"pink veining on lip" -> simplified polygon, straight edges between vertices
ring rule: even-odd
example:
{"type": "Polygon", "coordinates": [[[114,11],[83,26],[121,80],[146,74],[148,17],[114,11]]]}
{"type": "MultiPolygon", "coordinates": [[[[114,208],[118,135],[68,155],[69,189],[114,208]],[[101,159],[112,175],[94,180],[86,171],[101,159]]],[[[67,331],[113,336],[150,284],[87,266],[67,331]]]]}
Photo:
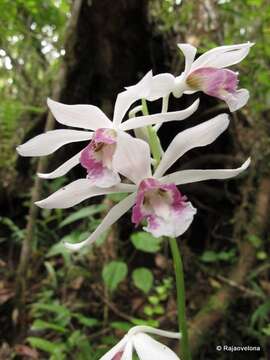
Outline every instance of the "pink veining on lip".
{"type": "Polygon", "coordinates": [[[136,199],[136,203],[132,211],[132,222],[137,225],[144,220],[147,220],[147,225],[144,229],[150,232],[156,237],[164,235],[169,236],[176,236],[179,231],[179,223],[177,223],[192,217],[196,211],[187,201],[186,197],[181,195],[175,184],[161,184],[158,180],[151,178],[142,181],[139,186],[136,199]]]}
{"type": "Polygon", "coordinates": [[[111,359],[114,360],[121,360],[122,358],[123,352],[119,352],[111,359]]]}
{"type": "Polygon", "coordinates": [[[192,89],[196,90],[200,90],[211,96],[216,97],[222,100],[226,100],[227,97],[231,94],[235,94],[237,90],[238,82],[239,82],[237,73],[227,69],[220,69],[208,67],[204,67],[193,71],[188,77],[186,81],[187,85],[192,89]]]}
{"type": "Polygon", "coordinates": [[[91,141],[83,151],[80,158],[80,162],[83,167],[87,169],[87,177],[92,181],[99,186],[105,185],[106,186],[112,186],[119,182],[119,176],[113,171],[112,167],[112,163],[113,155],[116,149],[117,135],[115,131],[111,129],[102,129],[95,130],[95,132],[91,141]]]}

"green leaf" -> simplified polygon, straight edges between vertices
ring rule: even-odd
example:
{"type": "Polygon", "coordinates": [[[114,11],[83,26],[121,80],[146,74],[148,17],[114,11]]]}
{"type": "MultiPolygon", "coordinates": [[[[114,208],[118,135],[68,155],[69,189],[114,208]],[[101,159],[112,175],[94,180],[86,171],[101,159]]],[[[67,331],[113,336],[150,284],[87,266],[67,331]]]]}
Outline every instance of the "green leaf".
{"type": "Polygon", "coordinates": [[[81,209],[73,213],[60,223],[59,228],[61,228],[74,222],[81,219],[86,218],[106,210],[106,205],[100,204],[102,205],[92,205],[81,209]]]}
{"type": "Polygon", "coordinates": [[[30,344],[33,347],[48,353],[53,354],[61,352],[61,348],[62,350],[64,348],[64,344],[53,342],[46,340],[42,338],[36,337],[28,337],[27,340],[30,344]]]}
{"type": "Polygon", "coordinates": [[[54,268],[50,262],[49,261],[45,261],[44,263],[44,267],[45,266],[49,276],[50,280],[50,282],[54,288],[57,288],[57,274],[54,268]]]}
{"type": "Polygon", "coordinates": [[[160,315],[164,314],[165,312],[165,310],[163,306],[161,305],[157,305],[159,306],[155,306],[154,309],[154,313],[160,315]]]}
{"type": "Polygon", "coordinates": [[[37,320],[36,319],[31,327],[32,330],[45,330],[50,329],[55,331],[57,332],[64,333],[68,332],[66,331],[68,330],[63,327],[53,323],[48,322],[38,319],[37,320]]]}
{"type": "Polygon", "coordinates": [[[87,327],[91,328],[100,324],[100,323],[97,319],[93,318],[89,318],[81,314],[77,313],[71,315],[76,318],[79,322],[81,324],[87,327]]]}
{"type": "Polygon", "coordinates": [[[218,261],[218,256],[216,252],[212,251],[206,251],[202,254],[201,259],[204,262],[214,262],[218,261]]]}
{"type": "Polygon", "coordinates": [[[160,299],[156,296],[149,296],[148,299],[149,303],[153,305],[158,305],[160,301],[160,299]]]}
{"type": "Polygon", "coordinates": [[[117,288],[120,282],[124,280],[127,275],[128,269],[126,263],[119,261],[113,261],[104,266],[102,273],[103,280],[108,289],[112,292],[113,291],[117,288]]]}
{"type": "Polygon", "coordinates": [[[269,323],[266,327],[262,328],[262,330],[263,334],[269,337],[270,337],[270,325],[269,323]]]}
{"type": "Polygon", "coordinates": [[[203,262],[210,262],[225,261],[229,261],[234,259],[235,255],[235,249],[231,249],[230,251],[222,251],[218,252],[212,251],[205,251],[200,258],[203,262]]]}
{"type": "Polygon", "coordinates": [[[159,327],[159,321],[151,319],[147,320],[138,319],[136,318],[132,318],[132,323],[135,325],[144,325],[154,327],[159,327]]]}
{"type": "Polygon", "coordinates": [[[70,321],[71,317],[71,313],[68,308],[62,305],[56,304],[49,304],[37,303],[33,305],[34,316],[37,317],[43,316],[41,315],[48,312],[54,313],[55,317],[55,322],[62,326],[66,326],[70,321]]]}
{"type": "Polygon", "coordinates": [[[149,316],[150,318],[154,313],[154,308],[152,306],[148,305],[144,307],[144,311],[145,315],[149,316]]]}
{"type": "Polygon", "coordinates": [[[146,294],[150,291],[153,285],[153,276],[151,271],[146,268],[145,268],[141,267],[143,268],[138,268],[133,271],[132,274],[132,278],[136,287],[142,291],[146,294]]]}
{"type": "Polygon", "coordinates": [[[70,264],[71,258],[71,253],[65,246],[63,242],[60,242],[55,244],[50,248],[45,257],[48,258],[61,255],[64,259],[67,264],[70,264]]]}
{"type": "Polygon", "coordinates": [[[268,315],[270,312],[270,299],[263,304],[259,306],[253,314],[251,318],[251,326],[254,327],[257,322],[263,322],[263,321],[268,319],[268,315]]]}
{"type": "Polygon", "coordinates": [[[261,247],[262,243],[262,239],[255,235],[249,235],[248,237],[248,241],[256,248],[257,248],[261,247]]]}
{"type": "Polygon", "coordinates": [[[150,234],[146,232],[138,232],[131,235],[131,240],[134,246],[137,250],[139,250],[150,253],[155,253],[159,251],[161,247],[162,239],[163,238],[156,238],[150,234]]]}
{"type": "Polygon", "coordinates": [[[268,259],[267,258],[267,253],[264,251],[258,251],[256,255],[257,259],[262,260],[268,259]]]}
{"type": "Polygon", "coordinates": [[[113,322],[109,325],[113,328],[119,330],[124,330],[122,331],[128,332],[133,325],[131,323],[127,322],[123,322],[117,321],[119,322],[113,322]]]}

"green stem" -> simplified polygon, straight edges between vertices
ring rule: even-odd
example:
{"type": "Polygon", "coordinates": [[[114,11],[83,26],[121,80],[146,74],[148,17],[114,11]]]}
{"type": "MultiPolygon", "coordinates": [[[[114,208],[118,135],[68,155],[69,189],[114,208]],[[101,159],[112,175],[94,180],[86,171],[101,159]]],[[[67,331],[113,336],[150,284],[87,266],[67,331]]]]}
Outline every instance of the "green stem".
{"type": "Polygon", "coordinates": [[[175,238],[169,238],[169,242],[173,258],[175,274],[176,281],[177,297],[178,319],[179,332],[181,332],[182,336],[180,340],[180,344],[181,360],[191,360],[191,355],[189,347],[188,335],[186,318],[185,311],[185,296],[184,275],[183,266],[180,251],[175,238]]]}
{"type": "MultiPolygon", "coordinates": [[[[147,130],[151,152],[155,161],[155,166],[156,168],[159,163],[161,158],[162,151],[161,150],[161,145],[155,129],[150,125],[151,126],[147,126],[147,130]]],[[[149,115],[149,113],[146,100],[144,99],[142,99],[142,111],[145,116],[149,115]]]]}
{"type": "MultiPolygon", "coordinates": [[[[175,238],[169,238],[170,246],[173,258],[175,272],[177,295],[177,299],[178,321],[179,331],[182,336],[180,340],[180,344],[181,360],[191,360],[191,355],[189,347],[188,335],[186,319],[185,310],[185,296],[184,275],[183,266],[180,251],[178,247],[177,242],[175,238]]],[[[162,150],[157,132],[159,126],[154,127],[150,126],[147,127],[150,149],[157,166],[160,160],[162,154],[162,150]]],[[[146,99],[142,99],[142,111],[144,115],[149,115],[146,99]]],[[[165,97],[167,98],[163,98],[162,109],[163,112],[167,112],[168,107],[168,103],[169,97],[165,97]]]]}

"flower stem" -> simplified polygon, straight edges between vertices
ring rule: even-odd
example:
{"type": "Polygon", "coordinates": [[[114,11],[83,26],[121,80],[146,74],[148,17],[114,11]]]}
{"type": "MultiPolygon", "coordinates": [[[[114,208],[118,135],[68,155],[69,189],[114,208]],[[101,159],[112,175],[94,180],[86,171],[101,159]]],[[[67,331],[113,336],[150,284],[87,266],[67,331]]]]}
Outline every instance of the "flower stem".
{"type": "MultiPolygon", "coordinates": [[[[151,126],[147,126],[147,130],[150,148],[151,150],[151,152],[155,161],[155,168],[159,164],[161,157],[162,152],[160,143],[159,138],[157,135],[156,131],[153,126],[149,125],[151,126]]],[[[144,99],[142,99],[142,111],[145,116],[149,115],[149,113],[146,100],[144,99]]]]}
{"type": "Polygon", "coordinates": [[[181,360],[191,360],[191,355],[189,347],[188,335],[186,318],[185,309],[185,296],[184,275],[183,266],[180,251],[175,238],[169,238],[169,242],[173,258],[175,274],[176,281],[177,297],[178,320],[179,332],[181,332],[182,336],[180,340],[180,344],[181,360]]]}

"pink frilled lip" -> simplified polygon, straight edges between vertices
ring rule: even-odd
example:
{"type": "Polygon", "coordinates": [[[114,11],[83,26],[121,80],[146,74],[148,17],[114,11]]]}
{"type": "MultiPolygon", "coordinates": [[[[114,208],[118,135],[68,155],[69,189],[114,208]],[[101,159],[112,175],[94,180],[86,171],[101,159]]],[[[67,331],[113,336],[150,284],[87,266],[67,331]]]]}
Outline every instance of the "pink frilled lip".
{"type": "Polygon", "coordinates": [[[190,73],[186,80],[186,82],[190,90],[200,90],[209,95],[220,99],[225,100],[228,95],[236,93],[239,80],[238,79],[238,75],[237,73],[227,69],[222,69],[207,67],[197,69],[190,73]]]}
{"type": "Polygon", "coordinates": [[[112,161],[114,153],[116,148],[117,138],[117,134],[114,130],[101,128],[101,129],[96,130],[91,141],[87,146],[81,153],[80,162],[83,167],[87,169],[87,177],[97,185],[100,186],[112,186],[119,182],[119,176],[113,171],[112,166],[112,161]]]}
{"type": "Polygon", "coordinates": [[[136,226],[144,220],[147,220],[147,225],[144,229],[150,232],[156,237],[163,236],[179,236],[183,228],[187,229],[186,225],[181,224],[182,221],[191,223],[191,222],[196,211],[191,204],[187,202],[187,198],[180,193],[175,184],[163,184],[154,178],[150,178],[142,181],[139,186],[135,205],[132,210],[132,221],[136,226]]]}

